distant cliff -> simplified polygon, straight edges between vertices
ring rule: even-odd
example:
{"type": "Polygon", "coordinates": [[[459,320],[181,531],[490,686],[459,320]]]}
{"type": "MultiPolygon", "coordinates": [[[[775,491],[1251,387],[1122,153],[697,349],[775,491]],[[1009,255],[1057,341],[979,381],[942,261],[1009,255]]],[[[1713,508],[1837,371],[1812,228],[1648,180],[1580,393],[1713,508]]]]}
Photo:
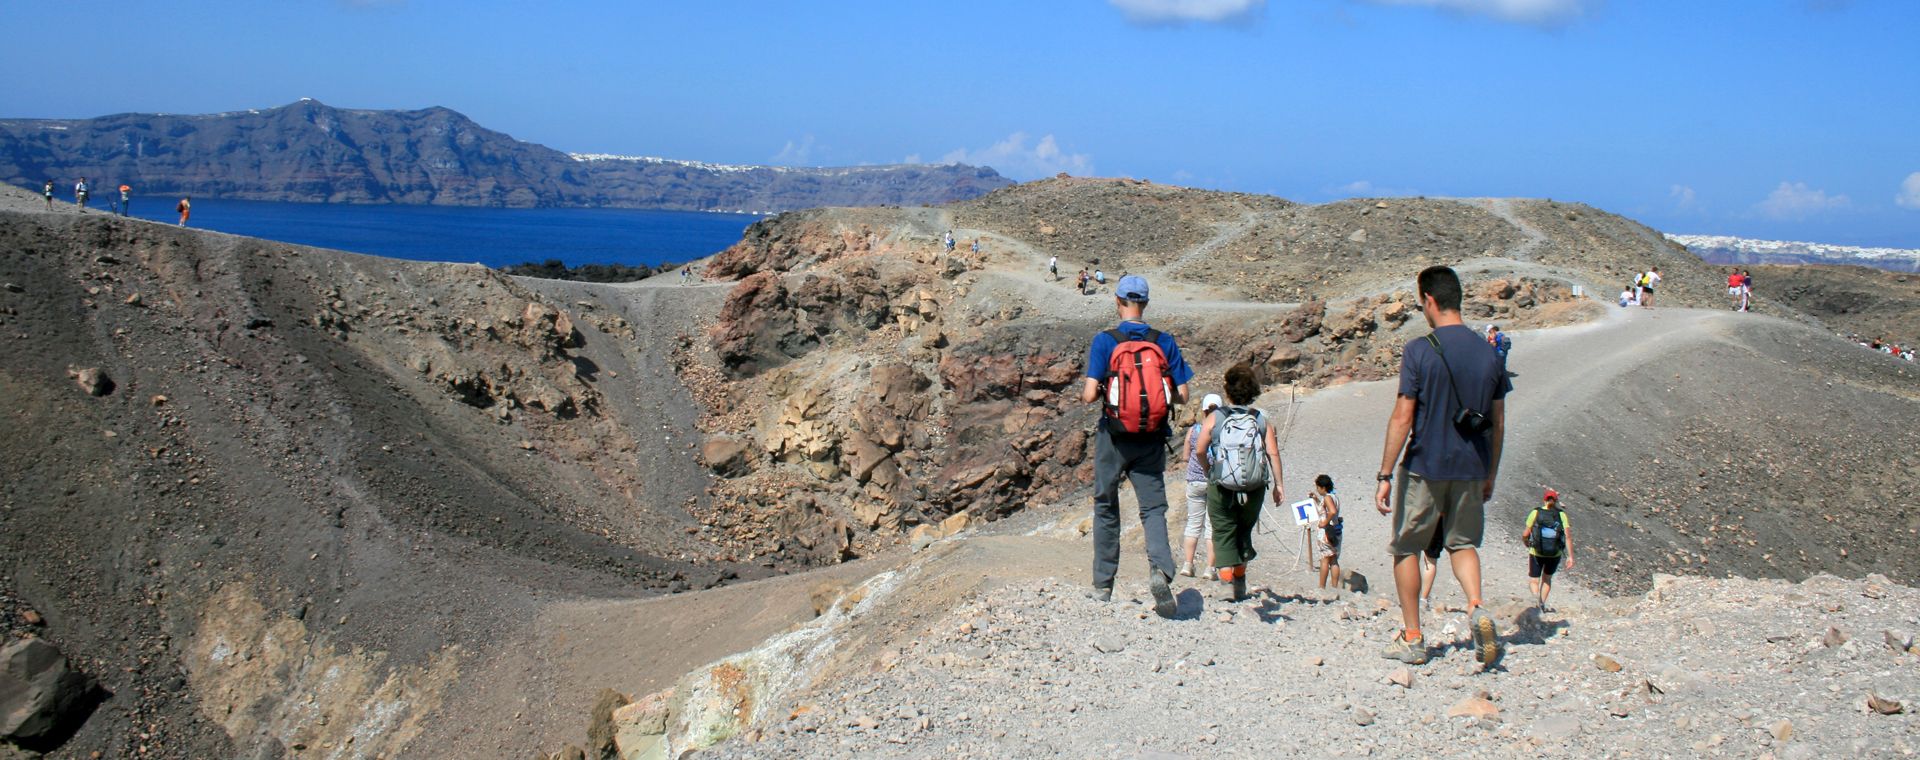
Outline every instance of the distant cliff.
{"type": "Polygon", "coordinates": [[[1759,240],[1722,236],[1686,235],[1667,235],[1669,239],[1679,243],[1709,263],[1721,265],[1837,265],[1862,266],[1890,271],[1911,273],[1920,272],[1920,250],[1847,246],[1805,242],[1759,240]]]}
{"type": "Polygon", "coordinates": [[[990,168],[959,165],[908,165],[832,168],[735,166],[639,157],[572,155],[484,128],[458,112],[439,107],[410,111],[340,109],[306,99],[284,107],[206,115],[124,114],[81,120],[0,119],[0,180],[37,189],[46,178],[56,179],[64,196],[76,177],[87,176],[103,187],[127,182],[143,194],[186,194],[256,200],[531,207],[536,206],[610,207],[763,212],[832,205],[935,204],[970,198],[1012,183],[990,168]]]}

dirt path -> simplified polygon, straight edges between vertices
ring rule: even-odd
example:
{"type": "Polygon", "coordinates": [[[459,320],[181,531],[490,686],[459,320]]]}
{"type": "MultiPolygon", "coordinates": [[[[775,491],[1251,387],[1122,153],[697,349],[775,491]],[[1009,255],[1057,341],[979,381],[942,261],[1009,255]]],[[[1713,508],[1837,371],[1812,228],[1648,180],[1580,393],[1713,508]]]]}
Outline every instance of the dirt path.
{"type": "Polygon", "coordinates": [[[1514,227],[1526,236],[1526,240],[1508,252],[1506,257],[1520,261],[1529,262],[1534,260],[1539,249],[1548,242],[1548,237],[1519,216],[1514,210],[1512,199],[1505,198],[1463,200],[1463,202],[1486,210],[1514,227]]]}
{"type": "MultiPolygon", "coordinates": [[[[1721,603],[1709,583],[1741,583],[1737,597],[1781,600],[1791,589],[1778,583],[1683,581],[1639,607],[1583,588],[1578,571],[1561,574],[1548,615],[1528,609],[1525,549],[1518,542],[1519,522],[1543,485],[1528,478],[1537,444],[1568,429],[1557,411],[1599,394],[1623,372],[1715,338],[1728,314],[1687,310],[1617,310],[1598,323],[1517,334],[1506,466],[1494,499],[1482,555],[1487,603],[1498,610],[1510,649],[1498,670],[1481,676],[1465,650],[1464,598],[1443,562],[1425,629],[1442,656],[1414,670],[1412,689],[1386,682],[1396,666],[1377,653],[1398,625],[1386,552],[1387,520],[1372,509],[1370,487],[1395,389],[1391,381],[1332,387],[1291,403],[1277,391],[1261,401],[1280,420],[1292,419],[1283,449],[1287,501],[1301,498],[1315,474],[1327,472],[1342,486],[1348,533],[1342,565],[1367,577],[1372,591],[1328,601],[1295,554],[1301,535],[1289,525],[1256,537],[1255,601],[1234,605],[1216,600],[1217,584],[1178,578],[1180,613],[1169,623],[1148,613],[1138,524],[1130,494],[1122,493],[1127,532],[1115,605],[1085,602],[1088,540],[1074,528],[1085,518],[1084,498],[1019,515],[978,533],[937,545],[882,606],[840,635],[848,650],[811,687],[777,703],[811,705],[808,718],[767,723],[762,744],[736,741],[719,747],[721,757],[825,751],[859,755],[982,754],[1017,750],[1028,754],[1173,756],[1281,747],[1308,754],[1348,747],[1363,755],[1519,751],[1581,739],[1612,745],[1764,748],[1783,744],[1728,717],[1764,704],[1768,721],[1790,716],[1795,726],[1833,736],[1902,730],[1892,723],[1868,721],[1840,730],[1834,712],[1857,717],[1857,705],[1783,701],[1748,673],[1721,654],[1687,659],[1672,637],[1680,630],[1704,631],[1750,607],[1721,603]],[[1446,711],[1485,689],[1502,718],[1491,723],[1446,719],[1446,711]],[[1667,683],[1668,707],[1617,686],[1629,677],[1667,683]],[[968,575],[982,580],[940,589],[915,590],[914,576],[968,575]],[[1588,663],[1597,652],[1627,663],[1617,677],[1588,663]],[[1626,717],[1644,710],[1664,716],[1644,730],[1626,717]],[[1027,560],[1003,571],[994,564],[1009,555],[1027,560]],[[1641,624],[1621,624],[1628,608],[1639,609],[1641,624]],[[1285,724],[1317,726],[1308,732],[1281,730],[1285,724]],[[957,547],[994,546],[963,555],[957,547]]],[[[1793,676],[1802,691],[1849,672],[1836,660],[1793,676]]],[[[1170,525],[1178,548],[1182,486],[1169,483],[1170,525]]],[[[1892,620],[1897,607],[1877,603],[1858,612],[1881,622],[1892,620]]],[[[1909,675],[1882,689],[1913,691],[1920,683],[1909,675]]],[[[1709,648],[1746,647],[1718,637],[1709,648]]]]}

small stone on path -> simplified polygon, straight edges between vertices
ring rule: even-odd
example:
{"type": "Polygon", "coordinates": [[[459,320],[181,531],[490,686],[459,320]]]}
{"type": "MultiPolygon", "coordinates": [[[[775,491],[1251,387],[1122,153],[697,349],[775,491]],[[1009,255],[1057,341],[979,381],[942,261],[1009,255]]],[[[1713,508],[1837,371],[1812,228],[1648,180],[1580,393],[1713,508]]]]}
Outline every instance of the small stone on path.
{"type": "Polygon", "coordinates": [[[1468,717],[1476,719],[1496,717],[1499,713],[1499,708],[1487,699],[1475,696],[1462,700],[1451,707],[1448,712],[1448,718],[1461,717],[1468,717]]]}

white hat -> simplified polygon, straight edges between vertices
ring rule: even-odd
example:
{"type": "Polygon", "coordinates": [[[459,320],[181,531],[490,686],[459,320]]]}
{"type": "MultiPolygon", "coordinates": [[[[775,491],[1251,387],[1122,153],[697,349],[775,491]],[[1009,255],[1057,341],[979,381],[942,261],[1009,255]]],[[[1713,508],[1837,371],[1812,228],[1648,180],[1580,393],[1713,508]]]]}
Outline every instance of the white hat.
{"type": "Polygon", "coordinates": [[[1207,394],[1203,399],[1201,407],[1203,411],[1218,407],[1223,406],[1221,397],[1217,394],[1207,394]]]}

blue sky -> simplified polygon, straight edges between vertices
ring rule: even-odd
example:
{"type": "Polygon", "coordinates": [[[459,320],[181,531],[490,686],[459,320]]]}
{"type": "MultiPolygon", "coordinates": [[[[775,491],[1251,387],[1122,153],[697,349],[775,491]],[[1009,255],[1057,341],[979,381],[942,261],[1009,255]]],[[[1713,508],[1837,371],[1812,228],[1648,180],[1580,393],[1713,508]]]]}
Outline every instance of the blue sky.
{"type": "Polygon", "coordinates": [[[843,164],[954,160],[989,164],[1020,180],[1066,171],[1271,194],[1309,202],[1366,195],[1539,196],[1587,202],[1670,231],[1920,247],[1920,2],[1904,0],[977,0],[973,2],[514,2],[410,0],[7,4],[0,116],[77,117],[129,111],[208,112],[283,104],[304,96],[364,109],[448,106],[513,136],[569,151],[630,153],[740,163],[843,164]]]}

